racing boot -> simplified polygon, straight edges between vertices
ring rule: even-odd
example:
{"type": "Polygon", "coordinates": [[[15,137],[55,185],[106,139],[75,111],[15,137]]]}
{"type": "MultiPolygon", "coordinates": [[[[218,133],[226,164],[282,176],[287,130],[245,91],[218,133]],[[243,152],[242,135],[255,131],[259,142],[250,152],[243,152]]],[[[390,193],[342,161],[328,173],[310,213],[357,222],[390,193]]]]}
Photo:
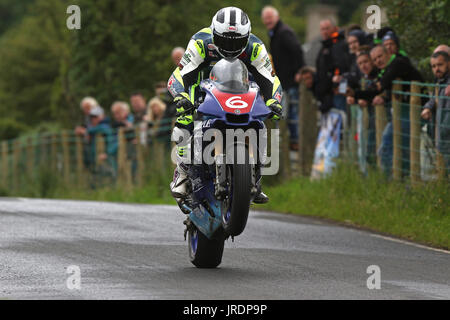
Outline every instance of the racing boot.
{"type": "Polygon", "coordinates": [[[259,191],[255,196],[253,200],[253,203],[258,204],[263,204],[268,202],[269,200],[269,198],[260,188],[259,191]]]}
{"type": "Polygon", "coordinates": [[[258,166],[256,170],[256,180],[257,178],[256,185],[257,191],[255,196],[253,200],[253,203],[258,204],[263,204],[268,202],[269,201],[269,197],[262,191],[262,182],[261,184],[262,177],[260,173],[260,167],[258,166]]]}
{"type": "Polygon", "coordinates": [[[186,165],[181,162],[179,162],[176,167],[174,171],[174,175],[173,180],[170,184],[170,187],[172,195],[177,201],[178,202],[183,199],[187,198],[187,185],[189,181],[189,179],[187,173],[187,169],[186,165]]]}

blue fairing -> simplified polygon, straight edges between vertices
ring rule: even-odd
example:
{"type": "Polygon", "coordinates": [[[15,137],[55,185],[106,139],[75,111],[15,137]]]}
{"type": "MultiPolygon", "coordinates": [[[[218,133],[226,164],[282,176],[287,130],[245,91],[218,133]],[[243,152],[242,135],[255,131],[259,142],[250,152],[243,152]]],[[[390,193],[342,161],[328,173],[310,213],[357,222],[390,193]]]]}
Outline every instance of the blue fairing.
{"type": "MultiPolygon", "coordinates": [[[[192,193],[195,204],[192,208],[186,207],[190,212],[189,216],[194,225],[207,237],[211,238],[216,231],[222,226],[222,214],[225,210],[221,209],[222,203],[215,198],[214,193],[214,183],[215,169],[212,176],[205,176],[204,167],[199,166],[195,169],[191,169],[194,173],[190,174],[193,187],[192,193]],[[207,203],[214,216],[205,208],[205,203],[207,203]]],[[[203,130],[214,127],[217,120],[228,127],[240,127],[244,128],[250,126],[263,129],[264,127],[263,121],[270,115],[271,111],[265,104],[258,91],[250,111],[242,114],[248,114],[248,121],[238,123],[227,121],[226,113],[212,92],[214,85],[210,80],[204,80],[201,84],[201,88],[206,94],[204,101],[198,108],[198,112],[202,114],[204,121],[209,120],[208,126],[203,126],[203,130]]],[[[237,115],[230,113],[234,116],[237,115]]]]}
{"type": "Polygon", "coordinates": [[[204,188],[199,192],[194,193],[194,197],[197,199],[205,199],[214,213],[214,217],[211,216],[206,208],[201,204],[192,210],[190,214],[190,219],[203,234],[209,238],[213,235],[216,230],[220,227],[222,223],[221,202],[217,200],[214,196],[214,186],[212,180],[206,182],[204,188]]]}
{"type": "Polygon", "coordinates": [[[252,122],[256,122],[263,121],[270,115],[271,111],[265,104],[258,90],[258,93],[250,112],[248,121],[243,123],[234,123],[227,121],[226,116],[227,112],[225,112],[216,98],[212,92],[214,88],[214,84],[209,80],[204,80],[201,84],[201,89],[206,95],[202,104],[198,107],[198,112],[204,115],[208,118],[212,118],[214,119],[221,120],[230,126],[239,126],[244,127],[252,122]]]}

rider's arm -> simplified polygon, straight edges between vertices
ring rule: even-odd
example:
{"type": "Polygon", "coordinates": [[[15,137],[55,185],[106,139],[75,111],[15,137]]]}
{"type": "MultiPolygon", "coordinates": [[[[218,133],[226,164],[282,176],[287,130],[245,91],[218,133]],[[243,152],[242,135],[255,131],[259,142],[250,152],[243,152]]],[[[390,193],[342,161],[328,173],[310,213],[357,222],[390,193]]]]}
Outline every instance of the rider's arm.
{"type": "Polygon", "coordinates": [[[271,61],[266,49],[263,43],[258,41],[257,43],[256,41],[251,44],[252,45],[252,49],[251,53],[249,70],[252,74],[257,84],[260,86],[263,97],[267,104],[270,100],[274,99],[280,103],[282,96],[282,88],[280,82],[278,78],[274,73],[272,67],[271,61]]]}
{"type": "Polygon", "coordinates": [[[167,86],[169,91],[172,95],[174,97],[179,94],[185,92],[189,94],[189,88],[193,85],[198,82],[199,71],[202,69],[205,62],[205,50],[202,39],[191,39],[183,56],[178,67],[174,71],[169,79],[167,86]]]}

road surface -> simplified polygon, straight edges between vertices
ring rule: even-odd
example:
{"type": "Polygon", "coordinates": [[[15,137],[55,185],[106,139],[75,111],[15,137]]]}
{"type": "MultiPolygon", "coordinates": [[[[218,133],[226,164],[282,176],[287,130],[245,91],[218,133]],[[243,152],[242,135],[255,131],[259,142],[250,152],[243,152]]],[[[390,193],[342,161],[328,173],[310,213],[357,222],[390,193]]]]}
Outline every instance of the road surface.
{"type": "Polygon", "coordinates": [[[186,243],[183,237],[183,216],[175,206],[108,203],[101,202],[0,198],[0,299],[396,299],[450,299],[450,252],[422,247],[359,230],[292,215],[252,211],[244,234],[236,238],[235,242],[227,241],[221,266],[213,270],[196,269],[188,260],[186,243]],[[367,272],[368,266],[379,266],[380,289],[368,289],[367,280],[376,276],[367,272]],[[79,269],[81,282],[73,281],[79,269]],[[74,283],[80,283],[80,288],[74,287],[74,283]]]}

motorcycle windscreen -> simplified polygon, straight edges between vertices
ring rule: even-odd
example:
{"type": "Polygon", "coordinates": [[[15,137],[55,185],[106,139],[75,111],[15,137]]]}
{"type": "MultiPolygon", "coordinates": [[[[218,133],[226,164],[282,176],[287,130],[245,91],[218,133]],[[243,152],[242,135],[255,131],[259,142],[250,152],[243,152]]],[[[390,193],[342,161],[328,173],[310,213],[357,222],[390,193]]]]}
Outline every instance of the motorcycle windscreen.
{"type": "Polygon", "coordinates": [[[241,60],[237,59],[232,60],[222,59],[215,64],[210,73],[210,80],[214,83],[216,88],[223,92],[232,93],[244,93],[248,92],[249,88],[249,82],[248,71],[245,65],[241,60]]]}

